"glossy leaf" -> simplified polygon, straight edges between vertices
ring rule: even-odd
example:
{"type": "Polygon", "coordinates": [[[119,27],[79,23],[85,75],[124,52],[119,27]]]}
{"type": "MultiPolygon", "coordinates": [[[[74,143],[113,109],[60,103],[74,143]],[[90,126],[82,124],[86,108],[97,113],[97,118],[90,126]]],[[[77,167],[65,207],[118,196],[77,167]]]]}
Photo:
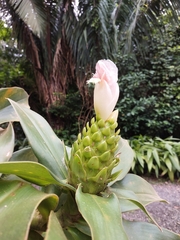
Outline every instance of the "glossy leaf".
{"type": "Polygon", "coordinates": [[[0,162],[7,162],[9,160],[12,155],[14,147],[15,135],[14,137],[14,132],[11,122],[6,129],[4,129],[0,128],[0,149],[1,147],[0,153],[1,151],[0,156],[0,162]]]}
{"type": "Polygon", "coordinates": [[[115,172],[121,171],[119,175],[116,179],[116,180],[109,183],[109,187],[110,186],[115,182],[124,178],[129,171],[132,165],[134,157],[134,152],[130,146],[127,140],[121,138],[119,142],[119,145],[117,150],[115,154],[119,154],[120,160],[119,164],[114,168],[112,172],[114,173],[115,172]]]}
{"type": "Polygon", "coordinates": [[[9,174],[13,174],[18,176],[32,183],[43,186],[46,186],[50,184],[56,184],[58,185],[67,187],[73,190],[74,190],[74,188],[66,183],[67,182],[59,179],[50,172],[47,168],[40,164],[35,162],[8,162],[6,163],[1,163],[0,166],[0,173],[9,174]]]}
{"type": "Polygon", "coordinates": [[[162,231],[154,225],[149,223],[139,222],[132,222],[125,220],[123,220],[123,224],[129,240],[180,240],[180,235],[174,233],[165,229],[162,229],[162,231]]]}
{"type": "Polygon", "coordinates": [[[115,183],[109,188],[110,192],[112,192],[116,194],[120,202],[121,211],[123,212],[135,210],[140,208],[147,213],[146,210],[143,209],[142,205],[145,206],[151,203],[159,201],[164,201],[164,200],[160,198],[152,186],[147,181],[136,175],[132,174],[127,174],[125,178],[122,180],[115,183]],[[139,203],[141,204],[139,206],[138,202],[139,203]]]}
{"type": "Polygon", "coordinates": [[[55,209],[57,205],[58,201],[58,197],[53,194],[46,194],[35,189],[35,188],[28,184],[16,181],[4,181],[0,180],[0,217],[1,215],[0,222],[0,240],[18,240],[22,239],[27,240],[28,238],[28,234],[30,226],[32,220],[36,210],[40,205],[44,210],[49,212],[55,209]]]}
{"type": "Polygon", "coordinates": [[[39,162],[45,166],[60,179],[65,179],[67,175],[67,171],[65,167],[63,157],[64,159],[64,148],[63,144],[53,131],[49,124],[47,122],[43,117],[31,110],[21,106],[13,101],[10,100],[11,103],[18,115],[23,129],[35,154],[38,159],[39,162]]]}
{"type": "Polygon", "coordinates": [[[9,88],[1,88],[0,91],[0,124],[6,122],[20,121],[16,113],[11,105],[8,100],[8,98],[13,100],[17,102],[21,105],[26,107],[29,108],[28,101],[28,94],[21,88],[16,87],[13,87],[9,88]]]}
{"type": "Polygon", "coordinates": [[[60,224],[60,223],[55,214],[52,210],[49,217],[49,219],[47,229],[46,235],[45,236],[45,240],[67,240],[67,239],[60,224]]]}
{"type": "Polygon", "coordinates": [[[122,220],[120,211],[118,198],[117,198],[115,194],[112,194],[107,197],[102,197],[95,195],[84,193],[81,190],[81,186],[79,186],[76,193],[76,199],[79,210],[83,217],[85,219],[89,226],[91,231],[91,235],[93,240],[100,240],[98,239],[105,240],[109,239],[118,240],[126,240],[128,239],[122,225],[122,220]]]}

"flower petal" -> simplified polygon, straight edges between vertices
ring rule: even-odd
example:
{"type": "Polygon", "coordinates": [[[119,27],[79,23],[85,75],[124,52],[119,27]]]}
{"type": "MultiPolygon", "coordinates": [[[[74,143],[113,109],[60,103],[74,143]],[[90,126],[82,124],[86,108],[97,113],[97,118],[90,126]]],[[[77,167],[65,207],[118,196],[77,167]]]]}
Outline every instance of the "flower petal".
{"type": "Polygon", "coordinates": [[[102,119],[106,120],[108,118],[112,111],[112,107],[111,106],[109,110],[109,106],[108,108],[107,103],[110,107],[111,105],[112,99],[113,97],[110,89],[109,86],[106,81],[103,80],[95,85],[94,94],[94,106],[96,114],[97,115],[99,115],[102,119]]]}
{"type": "Polygon", "coordinates": [[[103,79],[109,83],[110,84],[116,82],[117,82],[118,78],[118,70],[115,64],[110,60],[99,60],[96,65],[96,72],[93,77],[103,79]]]}
{"type": "Polygon", "coordinates": [[[96,72],[93,76],[88,82],[88,83],[92,82],[95,83],[94,96],[94,104],[96,115],[99,115],[102,119],[107,120],[110,115],[113,111],[118,99],[119,95],[119,87],[117,82],[118,78],[118,70],[115,64],[110,60],[99,60],[96,65],[96,72]]]}

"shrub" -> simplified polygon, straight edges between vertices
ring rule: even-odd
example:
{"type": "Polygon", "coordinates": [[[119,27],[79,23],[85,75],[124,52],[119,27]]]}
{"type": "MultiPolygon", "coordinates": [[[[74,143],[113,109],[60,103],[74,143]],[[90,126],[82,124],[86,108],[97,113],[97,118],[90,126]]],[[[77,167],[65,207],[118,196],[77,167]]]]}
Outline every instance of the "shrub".
{"type": "Polygon", "coordinates": [[[179,27],[175,28],[167,28],[163,35],[154,34],[153,43],[148,48],[145,58],[142,58],[140,54],[119,55],[118,64],[120,77],[119,82],[121,93],[118,105],[119,113],[119,123],[122,135],[128,138],[135,135],[147,135],[153,137],[158,136],[162,138],[165,138],[169,136],[179,137],[177,132],[180,132],[180,59],[179,55],[180,51],[179,43],[180,39],[180,34],[179,27]]]}
{"type": "Polygon", "coordinates": [[[164,140],[158,137],[157,137],[153,139],[149,137],[140,135],[140,136],[135,137],[130,140],[130,145],[134,151],[135,155],[134,156],[134,160],[131,168],[132,172],[136,173],[137,174],[144,174],[148,173],[152,175],[155,174],[157,178],[160,176],[168,176],[171,181],[175,181],[174,180],[175,177],[179,177],[180,167],[180,139],[176,139],[171,137],[164,140]]]}

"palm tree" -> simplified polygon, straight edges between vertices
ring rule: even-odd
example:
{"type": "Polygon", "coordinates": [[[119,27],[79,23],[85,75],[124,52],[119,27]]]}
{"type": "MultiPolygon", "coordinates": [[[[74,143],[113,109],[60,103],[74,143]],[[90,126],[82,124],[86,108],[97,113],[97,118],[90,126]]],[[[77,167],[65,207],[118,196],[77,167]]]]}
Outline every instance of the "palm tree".
{"type": "Polygon", "coordinates": [[[10,14],[14,32],[16,36],[19,46],[24,49],[27,57],[32,63],[35,75],[36,83],[40,99],[42,104],[46,109],[48,114],[50,106],[56,103],[62,103],[70,83],[75,82],[82,96],[86,97],[85,82],[87,79],[87,72],[91,73],[91,70],[97,60],[101,58],[113,58],[114,50],[114,40],[110,34],[114,35],[115,31],[113,25],[107,27],[107,23],[111,22],[111,13],[115,6],[109,1],[89,1],[79,1],[79,15],[75,10],[75,6],[73,6],[73,1],[68,0],[64,1],[56,0],[45,1],[41,0],[25,0],[21,1],[11,0],[5,0],[1,2],[0,8],[10,14]]]}
{"type": "Polygon", "coordinates": [[[138,0],[136,1],[122,0],[118,9],[116,13],[116,24],[118,24],[119,30],[118,37],[119,41],[125,41],[123,51],[127,52],[131,51],[135,49],[140,51],[143,49],[138,49],[140,44],[141,44],[143,35],[146,39],[146,43],[148,38],[149,41],[153,31],[160,31],[162,34],[164,26],[159,21],[159,17],[163,15],[169,15],[169,20],[174,24],[179,24],[180,6],[180,1],[176,0],[138,0]]]}
{"type": "Polygon", "coordinates": [[[117,1],[109,0],[81,0],[77,1],[63,0],[1,0],[0,9],[11,16],[11,20],[14,32],[19,45],[25,51],[27,58],[31,61],[34,71],[39,97],[43,106],[45,107],[50,120],[49,108],[57,102],[62,105],[67,92],[69,84],[75,83],[79,90],[88,109],[89,97],[86,87],[86,81],[91,75],[94,69],[95,64],[99,59],[108,58],[116,60],[118,45],[123,36],[126,40],[125,49],[139,40],[133,34],[135,27],[142,29],[148,29],[148,24],[156,21],[156,17],[165,7],[173,10],[174,16],[177,16],[177,10],[179,9],[178,0],[121,0],[117,1]],[[146,27],[144,24],[144,18],[146,21],[146,27]],[[133,35],[134,41],[130,41],[133,35]]]}

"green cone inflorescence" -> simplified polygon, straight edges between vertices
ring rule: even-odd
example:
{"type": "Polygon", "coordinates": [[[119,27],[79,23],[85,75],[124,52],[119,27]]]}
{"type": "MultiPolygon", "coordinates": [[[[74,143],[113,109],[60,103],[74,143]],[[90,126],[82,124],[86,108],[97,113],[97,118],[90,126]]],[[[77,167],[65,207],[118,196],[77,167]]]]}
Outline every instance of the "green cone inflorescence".
{"type": "Polygon", "coordinates": [[[119,162],[119,157],[115,156],[115,151],[117,150],[118,144],[120,138],[119,131],[115,132],[117,126],[117,122],[112,118],[105,121],[99,118],[94,118],[91,120],[91,124],[87,123],[86,128],[85,126],[81,134],[79,134],[77,139],[74,143],[72,147],[70,160],[68,163],[69,172],[68,170],[68,182],[72,185],[77,188],[78,184],[82,183],[82,190],[87,193],[96,194],[104,190],[109,182],[113,180],[118,176],[119,172],[112,174],[112,170],[119,162]]]}

